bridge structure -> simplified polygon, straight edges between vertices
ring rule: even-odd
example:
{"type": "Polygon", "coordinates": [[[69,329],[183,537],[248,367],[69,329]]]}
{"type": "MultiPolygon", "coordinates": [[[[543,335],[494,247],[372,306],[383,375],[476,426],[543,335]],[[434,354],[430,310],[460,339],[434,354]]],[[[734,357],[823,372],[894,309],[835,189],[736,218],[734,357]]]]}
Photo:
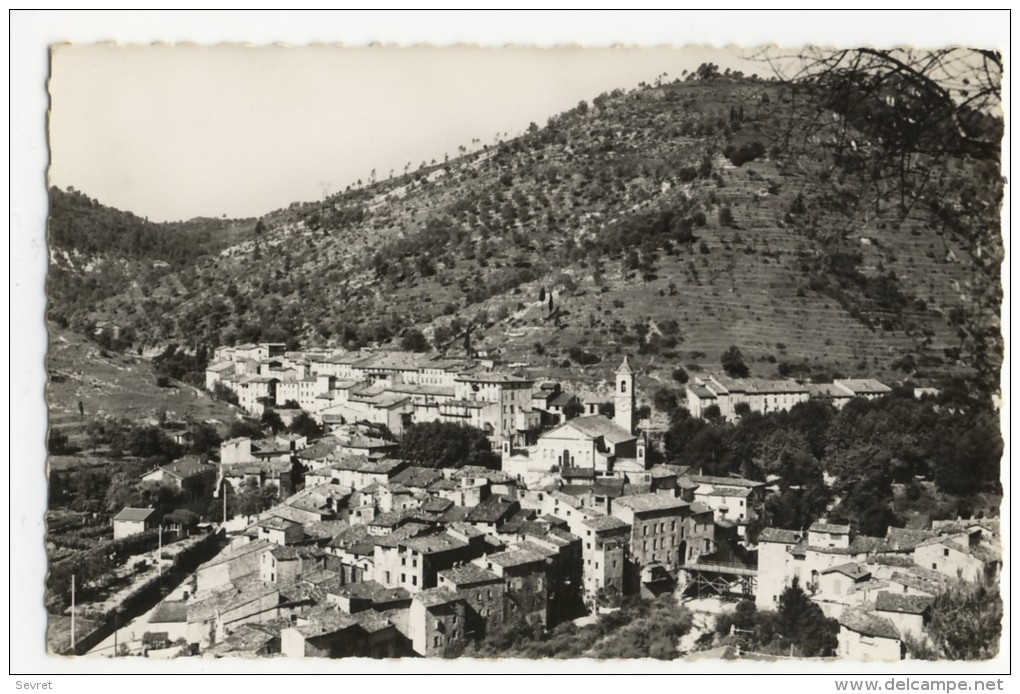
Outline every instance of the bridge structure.
{"type": "Polygon", "coordinates": [[[699,597],[703,595],[740,595],[752,598],[756,592],[758,571],[756,566],[735,562],[714,561],[710,559],[704,560],[699,559],[694,562],[685,564],[681,567],[687,573],[688,581],[686,592],[694,594],[699,597]]]}

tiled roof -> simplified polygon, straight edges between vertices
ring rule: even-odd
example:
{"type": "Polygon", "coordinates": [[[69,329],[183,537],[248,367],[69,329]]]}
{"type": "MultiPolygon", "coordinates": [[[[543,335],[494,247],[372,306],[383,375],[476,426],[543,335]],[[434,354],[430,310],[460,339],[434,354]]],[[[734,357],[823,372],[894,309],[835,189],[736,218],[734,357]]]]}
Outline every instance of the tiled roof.
{"type": "Polygon", "coordinates": [[[841,626],[866,636],[899,640],[900,636],[899,631],[889,619],[868,612],[866,606],[861,606],[847,609],[842,612],[838,619],[841,626]]]}
{"type": "Polygon", "coordinates": [[[328,546],[345,550],[357,554],[373,554],[373,547],[371,541],[371,536],[368,526],[364,524],[360,524],[351,526],[337,535],[329,542],[328,546]]]}
{"type": "Polygon", "coordinates": [[[629,527],[629,524],[611,515],[595,515],[582,521],[583,524],[597,532],[602,531],[629,527]]]}
{"type": "Polygon", "coordinates": [[[910,556],[894,554],[879,554],[869,558],[869,563],[885,566],[908,568],[914,566],[914,562],[910,556]]]}
{"type": "Polygon", "coordinates": [[[179,478],[184,479],[205,473],[213,473],[215,470],[215,466],[204,462],[193,456],[186,456],[171,463],[159,467],[159,469],[179,478]]]}
{"type": "Polygon", "coordinates": [[[446,523],[451,524],[466,521],[467,517],[471,510],[470,508],[459,506],[453,506],[445,511],[438,519],[442,523],[446,523]]]}
{"type": "Polygon", "coordinates": [[[767,542],[772,542],[791,545],[796,544],[801,541],[801,533],[797,531],[771,527],[767,527],[761,531],[758,537],[758,543],[767,542]]]}
{"type": "Polygon", "coordinates": [[[920,595],[906,595],[887,592],[879,592],[876,598],[875,609],[878,611],[920,615],[930,608],[934,599],[930,596],[920,595]]]}
{"type": "Polygon", "coordinates": [[[466,547],[467,543],[444,532],[420,535],[402,541],[401,544],[423,555],[436,554],[466,547]]]}
{"type": "Polygon", "coordinates": [[[499,576],[474,564],[468,563],[443,571],[439,572],[439,576],[455,586],[467,586],[501,581],[499,576]]]}
{"type": "Polygon", "coordinates": [[[358,624],[366,633],[371,634],[375,633],[394,626],[393,622],[371,610],[364,610],[353,615],[353,617],[358,624]]]}
{"type": "Polygon", "coordinates": [[[357,627],[358,623],[356,619],[337,610],[325,609],[309,613],[305,616],[306,622],[294,628],[306,638],[312,638],[342,631],[348,629],[357,627]]]}
{"type": "Polygon", "coordinates": [[[402,484],[408,487],[417,488],[426,488],[435,481],[443,478],[442,474],[439,470],[417,466],[411,466],[392,476],[391,481],[402,484]]]}
{"type": "Polygon", "coordinates": [[[456,480],[465,477],[478,477],[483,478],[495,484],[506,483],[514,483],[515,479],[507,473],[501,470],[495,470],[473,465],[468,465],[461,468],[449,471],[450,478],[456,480]]]}
{"type": "Polygon", "coordinates": [[[872,553],[885,550],[887,546],[884,538],[858,535],[850,543],[847,551],[852,554],[872,553]]]}
{"type": "Polygon", "coordinates": [[[653,479],[660,479],[678,476],[678,472],[673,466],[659,465],[654,465],[649,471],[653,479]]]}
{"type": "Polygon", "coordinates": [[[764,486],[765,482],[756,481],[744,478],[730,477],[724,477],[701,475],[688,475],[691,481],[700,485],[703,484],[718,485],[730,487],[755,487],[764,486]]]}
{"type": "Polygon", "coordinates": [[[113,517],[113,521],[144,521],[155,513],[155,509],[149,508],[139,508],[125,507],[113,517]]]}
{"type": "Polygon", "coordinates": [[[532,383],[535,381],[529,378],[496,372],[481,372],[477,373],[463,373],[455,378],[456,381],[465,382],[490,383],[532,383]]]}
{"type": "Polygon", "coordinates": [[[874,379],[838,379],[833,382],[848,389],[857,394],[882,394],[891,392],[892,388],[874,379]]]}
{"type": "Polygon", "coordinates": [[[465,522],[451,521],[446,523],[446,528],[448,532],[452,532],[467,539],[485,536],[486,533],[465,522]]]}
{"type": "Polygon", "coordinates": [[[510,501],[499,496],[492,496],[476,506],[467,514],[466,519],[469,522],[497,522],[502,519],[512,511],[515,502],[510,501]]]}
{"type": "Polygon", "coordinates": [[[751,494],[752,490],[748,488],[726,487],[719,486],[714,488],[709,494],[709,496],[741,497],[745,497],[751,494]]]}
{"type": "Polygon", "coordinates": [[[339,445],[335,439],[333,441],[325,442],[317,441],[301,451],[297,452],[297,457],[304,460],[321,460],[326,458],[334,452],[339,445]]]}
{"type": "Polygon", "coordinates": [[[712,509],[708,505],[700,501],[696,501],[690,504],[690,513],[693,515],[699,515],[707,513],[712,513],[712,509]]]}
{"type": "Polygon", "coordinates": [[[548,402],[549,406],[560,407],[564,407],[578,398],[574,394],[567,392],[561,392],[556,395],[548,402]]]}
{"type": "Polygon", "coordinates": [[[263,528],[271,530],[287,530],[297,525],[302,525],[297,521],[274,515],[263,519],[257,523],[257,526],[263,528]]]}
{"type": "Polygon", "coordinates": [[[242,545],[234,547],[227,547],[216,556],[199,566],[199,570],[209,568],[241,557],[251,553],[256,553],[265,550],[274,545],[266,540],[253,540],[242,545]]]}
{"type": "Polygon", "coordinates": [[[894,572],[889,580],[893,582],[901,584],[909,588],[933,595],[937,594],[943,587],[944,581],[933,579],[918,575],[912,568],[909,573],[894,572]]]}
{"type": "Polygon", "coordinates": [[[809,528],[809,532],[814,532],[845,535],[850,533],[850,526],[846,525],[826,523],[815,521],[809,528]]]}
{"type": "Polygon", "coordinates": [[[860,565],[853,562],[842,564],[824,569],[821,574],[836,573],[840,573],[847,576],[856,582],[870,577],[871,573],[860,565]]]}
{"type": "Polygon", "coordinates": [[[228,635],[219,643],[209,648],[208,652],[217,656],[250,655],[260,650],[273,640],[278,637],[278,633],[274,633],[271,629],[260,624],[243,624],[228,635]]]}
{"type": "Polygon", "coordinates": [[[414,600],[421,603],[426,607],[433,607],[448,604],[462,600],[464,599],[454,591],[445,587],[437,587],[420,591],[413,596],[414,600]]]}
{"type": "Polygon", "coordinates": [[[689,395],[691,395],[700,400],[711,400],[716,399],[716,395],[705,386],[694,384],[689,384],[686,389],[689,395]]]}
{"type": "Polygon", "coordinates": [[[685,476],[680,476],[677,480],[677,486],[682,489],[697,489],[700,485],[699,483],[692,481],[689,477],[685,476]]]}
{"type": "Polygon", "coordinates": [[[684,501],[678,497],[673,497],[652,493],[645,493],[636,495],[624,496],[615,500],[614,504],[632,509],[636,512],[661,511],[666,510],[679,509],[688,506],[688,502],[684,501]]]}
{"type": "Polygon", "coordinates": [[[289,546],[275,546],[270,551],[273,557],[281,561],[292,561],[302,558],[299,552],[296,548],[289,546]]]}
{"type": "Polygon", "coordinates": [[[405,520],[405,516],[402,511],[389,511],[378,515],[368,522],[369,526],[393,528],[399,525],[405,520]]]}
{"type": "Polygon", "coordinates": [[[575,418],[544,433],[541,437],[548,437],[566,428],[570,428],[590,438],[597,438],[601,437],[614,444],[632,440],[637,437],[604,415],[590,415],[575,418]]]}
{"type": "Polygon", "coordinates": [[[422,503],[420,507],[422,511],[429,513],[435,513],[440,514],[451,508],[454,504],[452,500],[438,497],[427,497],[422,503]]]}
{"type": "Polygon", "coordinates": [[[402,587],[388,588],[373,580],[369,580],[345,585],[330,590],[331,593],[348,598],[369,600],[375,603],[393,602],[410,598],[411,593],[402,587]]]}
{"type": "Polygon", "coordinates": [[[315,585],[327,584],[336,579],[340,575],[335,571],[324,569],[317,569],[304,574],[301,578],[303,582],[315,585]]]}
{"type": "Polygon", "coordinates": [[[230,589],[217,593],[201,601],[193,602],[188,605],[188,623],[205,621],[214,618],[217,613],[227,612],[274,594],[278,594],[277,587],[270,585],[253,586],[249,589],[241,591],[230,589]]]}
{"type": "Polygon", "coordinates": [[[916,529],[898,528],[890,525],[887,530],[886,539],[887,546],[892,551],[910,551],[920,544],[934,537],[934,533],[930,531],[922,529],[916,529]]]}
{"type": "Polygon", "coordinates": [[[560,476],[565,479],[593,479],[595,476],[595,471],[594,467],[589,468],[575,467],[563,467],[560,472],[560,476]]]}
{"type": "Polygon", "coordinates": [[[175,623],[187,621],[187,609],[188,605],[187,601],[183,600],[177,601],[165,600],[159,603],[148,619],[149,623],[175,623]]]}
{"type": "Polygon", "coordinates": [[[537,562],[544,562],[545,558],[543,554],[526,549],[511,549],[506,551],[490,555],[486,559],[487,561],[500,566],[505,567],[521,566],[537,562]]]}

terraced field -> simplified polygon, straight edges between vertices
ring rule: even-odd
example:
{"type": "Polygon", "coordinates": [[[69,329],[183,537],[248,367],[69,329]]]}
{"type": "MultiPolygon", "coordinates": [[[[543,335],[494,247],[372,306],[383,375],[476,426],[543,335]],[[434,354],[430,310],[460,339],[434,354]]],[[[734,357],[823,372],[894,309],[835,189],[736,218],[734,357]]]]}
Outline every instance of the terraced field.
{"type": "Polygon", "coordinates": [[[79,435],[81,418],[78,403],[83,403],[86,421],[99,417],[125,417],[134,421],[157,420],[161,412],[171,419],[191,418],[195,421],[231,422],[237,417],[231,406],[215,400],[198,388],[174,381],[166,388],[157,387],[155,372],[149,360],[142,357],[106,351],[97,344],[69,331],[51,328],[47,368],[49,375],[47,398],[50,405],[50,426],[62,430],[75,441],[79,435]]]}
{"type": "Polygon", "coordinates": [[[937,383],[948,376],[980,374],[990,384],[1001,360],[999,263],[1003,254],[996,207],[1001,186],[995,163],[959,159],[931,162],[932,180],[910,181],[912,200],[901,210],[899,193],[840,164],[840,148],[850,141],[859,156],[874,157],[879,148],[871,134],[857,130],[802,88],[794,99],[789,85],[744,78],[676,82],[601,95],[524,134],[397,177],[367,184],[315,203],[297,203],[264,218],[264,232],[98,304],[95,309],[134,328],[145,351],[173,342],[213,346],[261,339],[333,346],[397,345],[404,330],[419,328],[429,338],[446,331],[441,348],[460,349],[469,331],[471,344],[512,363],[530,363],[561,379],[604,377],[622,353],[632,354],[648,383],[667,383],[676,364],[717,369],[722,351],[737,344],[757,376],[800,367],[802,376],[832,374],[937,383]],[[567,358],[580,348],[604,360],[583,369],[567,358]],[[539,299],[542,288],[553,293],[554,309],[539,299]],[[750,158],[733,157],[742,147],[755,150],[750,158]]]}

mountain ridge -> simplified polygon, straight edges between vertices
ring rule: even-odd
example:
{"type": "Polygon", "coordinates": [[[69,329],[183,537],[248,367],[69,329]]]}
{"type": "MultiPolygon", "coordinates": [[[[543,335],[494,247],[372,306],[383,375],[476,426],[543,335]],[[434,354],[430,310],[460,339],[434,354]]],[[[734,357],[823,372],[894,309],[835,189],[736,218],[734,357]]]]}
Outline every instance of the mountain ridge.
{"type": "Polygon", "coordinates": [[[996,373],[1001,356],[998,315],[1001,238],[997,236],[997,163],[948,157],[936,182],[905,212],[897,205],[896,192],[862,178],[860,161],[882,148],[870,134],[831,108],[812,86],[719,76],[600,95],[513,139],[389,180],[372,182],[314,203],[294,203],[253,223],[237,224],[232,238],[190,262],[135,281],[74,313],[80,327],[99,313],[134,327],[139,345],[210,345],[259,340],[349,347],[395,344],[414,328],[441,347],[491,348],[507,361],[529,363],[567,379],[582,368],[570,351],[589,351],[606,364],[625,352],[635,354],[646,379],[662,383],[676,366],[713,369],[728,346],[739,345],[755,374],[823,377],[834,372],[926,380],[996,373]]]}

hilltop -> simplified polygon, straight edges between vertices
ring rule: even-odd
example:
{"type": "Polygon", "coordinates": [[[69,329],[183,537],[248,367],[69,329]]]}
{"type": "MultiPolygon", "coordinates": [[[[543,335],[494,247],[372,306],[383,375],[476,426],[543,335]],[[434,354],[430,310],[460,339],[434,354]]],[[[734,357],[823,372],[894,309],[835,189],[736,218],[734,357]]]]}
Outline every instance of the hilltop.
{"type": "MultiPolygon", "coordinates": [[[[103,314],[131,327],[136,346],[228,344],[260,340],[349,347],[396,344],[415,328],[441,350],[482,349],[512,363],[525,362],[564,380],[607,373],[622,352],[633,354],[645,386],[670,383],[673,368],[718,369],[722,351],[739,345],[753,374],[825,378],[837,374],[936,382],[948,376],[980,377],[995,384],[1003,350],[999,325],[1001,242],[998,213],[1002,190],[998,161],[985,156],[914,157],[907,174],[873,176],[883,137],[868,120],[842,113],[818,84],[792,84],[699,72],[698,78],[603,94],[528,130],[525,134],[384,180],[373,180],[317,203],[295,203],[260,220],[208,225],[209,239],[172,266],[141,273],[123,253],[124,279],[108,291],[69,298],[50,289],[55,311],[67,321],[103,314]]],[[[54,235],[54,254],[67,251],[54,235]]]]}
{"type": "MultiPolygon", "coordinates": [[[[47,289],[51,304],[47,315],[52,323],[88,334],[97,319],[110,317],[96,309],[137,287],[142,291],[157,284],[164,278],[234,243],[252,230],[257,220],[236,220],[201,218],[178,222],[154,223],[131,212],[109,207],[72,188],[64,191],[52,186],[49,192],[48,238],[50,249],[50,259],[47,289]]],[[[109,312],[118,313],[115,306],[109,312]]]]}

